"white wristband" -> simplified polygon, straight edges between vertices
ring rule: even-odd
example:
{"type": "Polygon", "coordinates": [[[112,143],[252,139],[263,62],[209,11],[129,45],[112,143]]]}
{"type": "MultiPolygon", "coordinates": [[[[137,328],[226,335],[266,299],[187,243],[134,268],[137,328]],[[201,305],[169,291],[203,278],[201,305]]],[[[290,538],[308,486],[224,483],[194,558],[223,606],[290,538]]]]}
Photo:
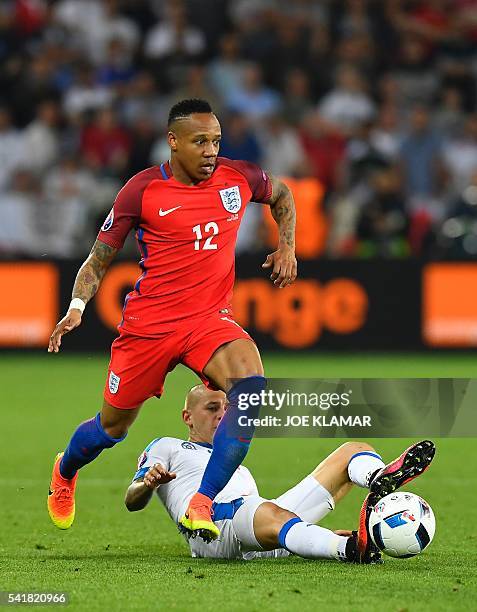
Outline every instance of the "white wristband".
{"type": "Polygon", "coordinates": [[[78,309],[82,313],[84,312],[85,308],[86,305],[84,301],[79,298],[73,298],[70,303],[69,308],[69,310],[74,309],[78,309]]]}

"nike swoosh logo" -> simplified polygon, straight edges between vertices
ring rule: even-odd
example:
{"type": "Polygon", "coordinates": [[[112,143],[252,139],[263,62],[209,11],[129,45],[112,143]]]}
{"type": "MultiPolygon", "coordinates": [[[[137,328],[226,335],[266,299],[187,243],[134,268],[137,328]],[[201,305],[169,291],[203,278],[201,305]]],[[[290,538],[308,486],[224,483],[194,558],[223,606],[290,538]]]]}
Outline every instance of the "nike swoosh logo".
{"type": "Polygon", "coordinates": [[[159,216],[163,217],[180,208],[181,208],[181,205],[180,205],[173,208],[165,210],[162,210],[162,208],[159,209],[159,216]]]}

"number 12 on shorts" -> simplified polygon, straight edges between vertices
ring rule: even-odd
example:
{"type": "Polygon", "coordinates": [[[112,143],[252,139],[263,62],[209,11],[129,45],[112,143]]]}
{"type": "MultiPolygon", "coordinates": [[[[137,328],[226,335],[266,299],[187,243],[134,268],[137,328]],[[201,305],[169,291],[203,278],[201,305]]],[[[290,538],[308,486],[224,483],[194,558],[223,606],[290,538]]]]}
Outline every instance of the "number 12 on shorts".
{"type": "MultiPolygon", "coordinates": [[[[213,222],[210,222],[205,225],[204,230],[204,234],[208,234],[204,241],[202,246],[202,250],[215,250],[219,247],[217,244],[212,242],[213,238],[219,233],[219,229],[217,223],[213,222]]],[[[201,250],[201,242],[203,239],[203,235],[201,225],[197,225],[192,228],[193,233],[196,235],[196,239],[194,243],[194,250],[201,250]]]]}

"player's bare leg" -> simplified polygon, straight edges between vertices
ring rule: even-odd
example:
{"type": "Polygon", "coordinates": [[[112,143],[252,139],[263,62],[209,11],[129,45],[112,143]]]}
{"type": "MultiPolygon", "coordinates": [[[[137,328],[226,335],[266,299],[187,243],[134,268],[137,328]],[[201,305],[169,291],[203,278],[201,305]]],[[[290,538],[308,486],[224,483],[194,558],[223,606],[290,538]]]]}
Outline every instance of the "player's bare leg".
{"type": "MultiPolygon", "coordinates": [[[[349,441],[339,447],[327,457],[306,477],[300,482],[275,500],[276,504],[298,515],[303,521],[313,524],[318,523],[351,489],[355,485],[368,489],[374,475],[380,472],[384,465],[381,459],[372,446],[365,442],[349,441]]],[[[349,533],[350,541],[346,543],[346,560],[350,560],[367,563],[378,559],[377,552],[371,542],[366,545],[366,549],[363,554],[358,552],[358,532],[349,533]]],[[[328,536],[322,531],[322,539],[331,541],[332,555],[343,554],[343,541],[341,540],[339,551],[335,550],[335,544],[339,541],[328,536]]],[[[302,527],[296,527],[298,533],[302,527]]]]}
{"type": "Polygon", "coordinates": [[[100,413],[101,424],[105,432],[110,436],[114,438],[122,438],[128,433],[129,428],[136,419],[140,410],[140,406],[130,409],[120,409],[116,408],[104,400],[101,412],[100,413]]]}
{"type": "Polygon", "coordinates": [[[140,406],[126,410],[121,410],[116,408],[104,401],[102,409],[94,418],[81,424],[74,433],[65,452],[57,454],[55,459],[48,497],[48,511],[53,522],[59,529],[66,529],[72,526],[75,515],[75,488],[79,469],[92,461],[106,448],[110,448],[125,438],[129,428],[139,413],[140,406]]]}
{"type": "MultiPolygon", "coordinates": [[[[230,433],[231,424],[237,419],[238,403],[238,395],[244,394],[260,393],[265,387],[262,362],[256,346],[251,340],[241,338],[225,344],[217,349],[203,370],[204,375],[217,387],[227,393],[228,405],[227,411],[215,433],[212,453],[207,466],[198,492],[193,496],[185,513],[179,523],[179,529],[191,537],[198,535],[207,541],[217,538],[220,532],[212,520],[212,503],[214,498],[225,486],[246,455],[253,435],[253,427],[237,436],[230,433]]],[[[247,410],[240,413],[247,415],[247,410]]]]}
{"type": "Polygon", "coordinates": [[[254,342],[246,339],[238,339],[231,342],[227,343],[218,348],[209,361],[204,369],[205,376],[217,387],[227,393],[232,385],[231,380],[254,376],[264,376],[264,370],[259,352],[254,342]]]}
{"type": "Polygon", "coordinates": [[[348,470],[351,458],[362,452],[369,452],[376,453],[372,446],[364,442],[351,441],[343,444],[328,456],[315,468],[311,474],[315,480],[323,486],[333,497],[335,504],[339,502],[345,495],[349,493],[353,486],[348,470]]]}
{"type": "Polygon", "coordinates": [[[327,558],[359,563],[374,563],[379,561],[380,553],[370,541],[364,552],[358,549],[358,533],[347,531],[334,532],[316,525],[321,510],[308,507],[309,501],[313,499],[314,481],[330,495],[335,505],[355,486],[369,487],[374,475],[381,471],[384,464],[372,446],[364,442],[349,441],[340,446],[320,463],[307,478],[277,500],[277,504],[284,504],[285,508],[270,502],[262,504],[257,510],[254,517],[254,530],[256,538],[264,549],[269,550],[279,546],[284,547],[294,553],[307,558],[327,558]],[[304,497],[304,503],[300,503],[300,497],[304,497]],[[304,515],[298,519],[297,514],[304,515]]]}

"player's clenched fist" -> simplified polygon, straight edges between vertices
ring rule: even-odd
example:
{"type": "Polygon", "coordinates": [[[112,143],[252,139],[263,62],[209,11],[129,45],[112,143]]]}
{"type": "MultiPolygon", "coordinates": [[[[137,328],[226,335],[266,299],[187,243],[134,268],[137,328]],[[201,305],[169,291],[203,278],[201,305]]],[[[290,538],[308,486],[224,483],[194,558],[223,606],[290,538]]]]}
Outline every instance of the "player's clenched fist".
{"type": "Polygon", "coordinates": [[[48,352],[58,352],[61,345],[61,340],[62,336],[73,330],[81,324],[82,314],[79,309],[70,309],[64,318],[59,321],[50,337],[48,349],[48,352]]]}
{"type": "Polygon", "coordinates": [[[151,489],[154,489],[161,484],[165,484],[176,478],[176,474],[172,472],[168,472],[161,464],[157,463],[151,467],[145,475],[143,481],[146,486],[151,489]]]}
{"type": "Polygon", "coordinates": [[[274,284],[280,288],[283,288],[293,283],[297,275],[297,261],[295,255],[294,249],[290,248],[282,247],[267,256],[266,260],[262,265],[263,268],[273,268],[270,277],[274,284]]]}

